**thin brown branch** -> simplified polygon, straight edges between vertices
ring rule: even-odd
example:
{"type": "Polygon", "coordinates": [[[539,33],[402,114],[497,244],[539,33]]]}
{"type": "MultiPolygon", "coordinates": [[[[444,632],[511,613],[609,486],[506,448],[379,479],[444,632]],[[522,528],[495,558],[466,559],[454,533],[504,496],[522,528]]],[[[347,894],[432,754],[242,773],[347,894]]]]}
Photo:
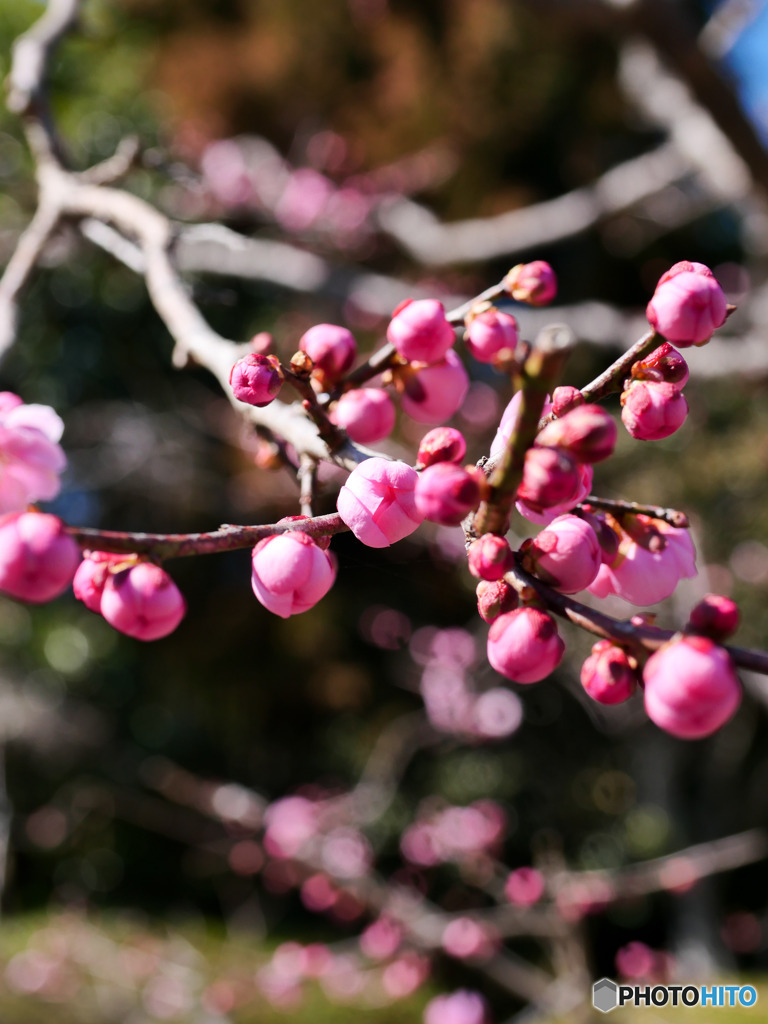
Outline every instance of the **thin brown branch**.
{"type": "Polygon", "coordinates": [[[305,533],[314,538],[326,537],[349,530],[337,514],[328,514],[294,522],[252,526],[225,525],[214,531],[203,533],[177,534],[113,531],[82,527],[66,527],[69,533],[84,550],[98,550],[117,553],[138,553],[161,559],[217,553],[251,547],[267,536],[295,531],[305,533]]]}
{"type": "MultiPolygon", "coordinates": [[[[630,649],[642,659],[678,635],[678,631],[664,629],[654,626],[636,624],[629,620],[620,620],[588,606],[554,590],[533,576],[527,573],[517,564],[505,577],[506,581],[519,592],[529,594],[533,591],[547,610],[598,637],[611,640],[630,649]]],[[[768,652],[728,645],[724,645],[735,665],[768,675],[768,652]]]]}
{"type": "Polygon", "coordinates": [[[688,517],[684,511],[616,499],[609,499],[591,495],[578,504],[577,508],[597,508],[612,512],[619,517],[623,512],[635,515],[646,515],[663,521],[677,528],[687,528],[690,524],[688,517]]]}

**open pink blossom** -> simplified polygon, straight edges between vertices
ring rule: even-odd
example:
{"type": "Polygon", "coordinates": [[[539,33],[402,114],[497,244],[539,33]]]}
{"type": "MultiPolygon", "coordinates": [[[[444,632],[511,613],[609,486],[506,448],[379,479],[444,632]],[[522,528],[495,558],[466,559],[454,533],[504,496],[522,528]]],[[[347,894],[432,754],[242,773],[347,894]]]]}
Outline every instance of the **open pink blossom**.
{"type": "Polygon", "coordinates": [[[159,566],[149,562],[142,562],[118,573],[109,575],[104,586],[100,607],[101,614],[115,629],[137,639],[149,641],[165,637],[175,630],[183,618],[186,611],[186,602],[170,576],[159,566]]]}
{"type": "Polygon", "coordinates": [[[473,991],[460,989],[452,993],[436,996],[425,1007],[423,1019],[423,1024],[488,1024],[488,1007],[482,995],[473,991]]]}
{"type": "Polygon", "coordinates": [[[33,502],[50,500],[58,495],[60,488],[60,476],[66,465],[66,459],[58,442],[63,432],[63,423],[53,409],[45,405],[25,404],[20,397],[10,392],[1,392],[0,397],[0,514],[23,510],[33,502]]]}
{"type": "Polygon", "coordinates": [[[312,360],[316,369],[325,380],[332,383],[339,379],[351,366],[357,354],[357,345],[354,337],[348,329],[337,325],[322,323],[314,326],[304,333],[299,342],[299,349],[307,354],[312,360]]]}
{"type": "Polygon", "coordinates": [[[381,440],[391,433],[395,424],[395,409],[389,394],[378,388],[362,388],[349,391],[342,395],[330,415],[332,422],[344,428],[351,439],[359,444],[371,444],[381,440]]]}
{"type": "Polygon", "coordinates": [[[11,513],[0,521],[0,591],[20,600],[35,603],[47,602],[60,595],[71,582],[81,556],[78,544],[66,533],[63,522],[53,515],[36,512],[11,513]]]}
{"type": "Polygon", "coordinates": [[[336,507],[342,519],[362,543],[372,547],[386,547],[409,535],[420,525],[424,518],[415,504],[415,488],[419,478],[417,472],[401,461],[392,461],[377,457],[366,460],[353,470],[339,494],[336,507]]]}
{"type": "Polygon", "coordinates": [[[701,264],[691,264],[692,269],[676,269],[683,266],[679,264],[662,276],[646,311],[649,322],[653,328],[667,340],[680,347],[704,344],[725,321],[727,313],[727,302],[722,290],[710,271],[701,264]]]}
{"type": "Polygon", "coordinates": [[[685,398],[677,386],[669,383],[642,380],[631,382],[628,388],[621,395],[622,412],[621,416],[623,424],[632,437],[647,441],[660,440],[672,435],[681,427],[688,415],[688,406],[685,398]]]}
{"type": "Polygon", "coordinates": [[[643,671],[646,713],[656,725],[675,736],[685,739],[695,739],[708,736],[727,722],[738,708],[741,698],[741,688],[730,657],[725,649],[716,645],[711,639],[699,636],[686,636],[670,642],[650,657],[643,671]]]}
{"type": "Polygon", "coordinates": [[[75,597],[84,603],[89,610],[99,613],[101,609],[101,600],[105,584],[110,572],[110,568],[124,561],[129,556],[99,551],[90,551],[79,565],[73,580],[73,590],[75,597]]]}
{"type": "Polygon", "coordinates": [[[255,546],[252,556],[252,587],[257,598],[264,607],[283,618],[302,613],[314,606],[331,588],[335,580],[336,571],[331,556],[306,534],[297,531],[265,538],[255,546]]]}
{"type": "Polygon", "coordinates": [[[555,669],[562,659],[565,646],[557,631],[556,624],[550,615],[532,607],[524,607],[498,617],[491,626],[488,638],[488,659],[493,668],[511,680],[520,683],[533,683],[545,678],[555,669]]]}
{"type": "Polygon", "coordinates": [[[419,476],[415,490],[416,507],[421,514],[430,521],[449,526],[458,525],[468,513],[479,505],[482,496],[481,483],[473,472],[450,462],[439,462],[425,469],[419,476]]]}
{"type": "Polygon", "coordinates": [[[626,651],[604,638],[593,645],[591,654],[584,662],[581,671],[580,680],[585,690],[595,701],[607,705],[611,705],[623,702],[633,695],[638,686],[638,672],[636,663],[631,663],[626,651]]]}
{"type": "Polygon", "coordinates": [[[576,516],[566,514],[556,517],[536,538],[526,541],[521,549],[524,553],[523,566],[556,589],[567,594],[572,594],[584,589],[595,579],[602,562],[602,553],[596,534],[588,523],[576,516]]]}
{"type": "Polygon", "coordinates": [[[470,319],[465,335],[465,343],[470,354],[480,362],[491,363],[500,352],[506,349],[514,350],[518,343],[518,326],[515,317],[491,307],[470,319]]]}
{"type": "Polygon", "coordinates": [[[404,412],[417,422],[428,424],[440,424],[451,418],[460,408],[469,388],[469,377],[459,357],[453,350],[449,350],[443,359],[431,365],[416,366],[414,370],[406,369],[401,397],[401,404],[404,412]]]}
{"type": "Polygon", "coordinates": [[[455,337],[454,330],[447,321],[442,303],[433,299],[409,300],[401,304],[395,311],[387,329],[387,338],[401,356],[410,361],[428,364],[436,363],[443,358],[454,343],[455,337]]]}
{"type": "Polygon", "coordinates": [[[613,519],[611,525],[619,540],[618,549],[608,562],[604,562],[588,590],[599,598],[614,594],[635,605],[644,606],[654,604],[670,596],[680,580],[696,577],[695,550],[688,530],[671,526],[665,522],[643,515],[624,517],[623,526],[613,519]]]}

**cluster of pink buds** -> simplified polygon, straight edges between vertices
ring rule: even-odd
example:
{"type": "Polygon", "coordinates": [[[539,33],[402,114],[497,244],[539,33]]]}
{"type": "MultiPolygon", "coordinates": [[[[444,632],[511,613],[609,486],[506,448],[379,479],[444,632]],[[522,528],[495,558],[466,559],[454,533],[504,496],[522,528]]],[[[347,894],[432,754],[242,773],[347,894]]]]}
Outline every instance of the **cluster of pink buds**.
{"type": "Polygon", "coordinates": [[[178,627],[186,612],[186,602],[168,573],[158,565],[147,561],[137,561],[136,556],[124,556],[95,551],[88,552],[78,568],[73,583],[74,593],[90,610],[99,613],[117,630],[136,639],[147,641],[159,639],[170,634],[178,627]]]}
{"type": "Polygon", "coordinates": [[[436,300],[407,300],[395,310],[387,330],[387,337],[402,360],[402,365],[395,367],[392,373],[395,385],[400,394],[402,410],[418,423],[437,424],[445,422],[460,408],[468,391],[469,379],[461,361],[453,349],[455,333],[447,319],[442,304],[436,300]]]}
{"type": "Polygon", "coordinates": [[[649,356],[634,365],[621,398],[623,422],[630,435],[639,440],[660,440],[676,432],[688,416],[688,405],[681,391],[688,378],[688,369],[684,359],[668,342],[684,347],[706,344],[716,328],[722,325],[727,315],[726,299],[711,270],[702,264],[683,261],[676,264],[660,278],[653,297],[647,307],[648,320],[656,332],[667,340],[649,356]]]}

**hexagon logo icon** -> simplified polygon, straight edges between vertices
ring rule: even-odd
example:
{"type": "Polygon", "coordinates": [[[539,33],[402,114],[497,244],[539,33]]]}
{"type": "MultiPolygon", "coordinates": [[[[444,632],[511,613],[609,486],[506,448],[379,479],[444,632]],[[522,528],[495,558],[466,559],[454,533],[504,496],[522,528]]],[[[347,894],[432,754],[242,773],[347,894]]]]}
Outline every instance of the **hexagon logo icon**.
{"type": "Polygon", "coordinates": [[[606,1013],[615,1009],[618,1003],[618,989],[616,983],[607,978],[604,978],[594,983],[592,1001],[595,1008],[601,1012],[606,1013]]]}

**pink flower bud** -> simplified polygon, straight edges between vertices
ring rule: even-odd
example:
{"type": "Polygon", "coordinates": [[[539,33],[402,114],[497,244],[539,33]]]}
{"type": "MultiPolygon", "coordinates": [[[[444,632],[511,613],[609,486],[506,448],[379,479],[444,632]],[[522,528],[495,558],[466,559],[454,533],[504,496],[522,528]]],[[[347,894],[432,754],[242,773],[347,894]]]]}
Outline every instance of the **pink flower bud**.
{"type": "Polygon", "coordinates": [[[264,607],[283,618],[302,613],[315,605],[332,587],[336,574],[334,564],[328,552],[323,550],[308,535],[297,531],[265,538],[256,545],[252,554],[252,587],[257,598],[264,607]]]}
{"type": "Polygon", "coordinates": [[[435,997],[425,1007],[423,1019],[423,1024],[488,1024],[489,1017],[487,1005],[483,997],[477,992],[466,990],[458,990],[450,994],[446,994],[435,997]]]}
{"type": "Polygon", "coordinates": [[[500,616],[491,625],[488,638],[488,659],[493,668],[514,682],[523,683],[533,683],[545,678],[555,669],[562,659],[565,646],[557,631],[555,621],[547,614],[530,606],[500,616]]]}
{"type": "Polygon", "coordinates": [[[386,547],[412,533],[424,520],[415,503],[415,489],[419,477],[415,470],[400,461],[390,461],[379,457],[368,459],[355,468],[340,491],[337,501],[337,509],[342,519],[362,543],[372,547],[386,547]]]}
{"type": "Polygon", "coordinates": [[[468,566],[471,574],[480,579],[493,582],[501,579],[514,565],[514,557],[508,542],[502,537],[492,534],[485,534],[472,543],[468,551],[468,566]]]}
{"type": "Polygon", "coordinates": [[[527,264],[519,264],[511,269],[505,277],[505,286],[507,291],[515,300],[537,306],[541,306],[549,303],[555,298],[557,290],[557,282],[555,274],[552,268],[546,261],[537,260],[527,264]]]}
{"type": "Polygon", "coordinates": [[[417,455],[417,464],[424,467],[440,462],[460,462],[466,454],[466,442],[462,434],[454,428],[446,427],[439,427],[431,430],[422,438],[417,455]]]}
{"type": "Polygon", "coordinates": [[[505,884],[504,891],[507,898],[513,905],[521,907],[530,907],[539,901],[545,892],[545,879],[541,872],[531,867],[521,867],[511,872],[505,884]]]}
{"type": "Polygon", "coordinates": [[[528,450],[525,457],[522,480],[517,493],[519,499],[536,511],[542,511],[548,508],[565,505],[570,507],[577,502],[581,482],[576,461],[563,449],[546,447],[535,447],[528,450]]]}
{"type": "Polygon", "coordinates": [[[577,486],[575,491],[569,493],[568,497],[559,503],[542,509],[533,506],[521,498],[519,490],[516,502],[516,508],[521,515],[533,523],[546,525],[559,515],[568,512],[589,495],[592,486],[593,476],[593,469],[591,465],[577,463],[577,486]]]}
{"type": "Polygon", "coordinates": [[[81,556],[77,543],[66,533],[63,522],[53,515],[36,512],[12,513],[0,521],[0,591],[20,600],[32,603],[44,603],[60,595],[71,582],[81,556]]]}
{"type": "Polygon", "coordinates": [[[102,594],[111,567],[125,561],[129,556],[99,551],[90,551],[79,565],[73,579],[73,590],[75,597],[84,603],[88,609],[96,613],[100,612],[102,594]]]}
{"type": "Polygon", "coordinates": [[[385,391],[375,388],[362,388],[349,391],[342,395],[330,415],[332,422],[344,428],[352,440],[361,444],[370,444],[381,440],[390,434],[395,424],[395,409],[390,397],[385,391]]]}
{"type": "Polygon", "coordinates": [[[491,581],[483,579],[477,586],[476,591],[478,608],[478,612],[485,622],[491,623],[500,615],[518,608],[519,599],[516,591],[502,580],[491,581]]]}
{"type": "Polygon", "coordinates": [[[471,355],[480,362],[489,363],[504,349],[514,350],[518,343],[518,325],[515,317],[492,307],[473,317],[468,324],[465,335],[465,343],[471,355]]]}
{"type": "Polygon", "coordinates": [[[695,739],[708,736],[726,723],[738,708],[741,698],[741,688],[728,653],[707,637],[687,636],[670,642],[650,657],[643,672],[646,712],[655,724],[678,738],[695,739]]]}
{"type": "Polygon", "coordinates": [[[636,665],[632,664],[626,652],[608,640],[604,639],[597,642],[592,648],[592,653],[585,661],[581,670],[581,682],[587,694],[600,704],[611,705],[621,703],[633,695],[638,685],[638,674],[636,665]]]}
{"type": "Polygon", "coordinates": [[[401,356],[407,360],[429,364],[435,363],[442,359],[453,345],[455,338],[454,330],[447,321],[442,303],[432,299],[410,300],[400,305],[395,311],[387,329],[387,338],[401,356]]]}
{"type": "Polygon", "coordinates": [[[176,629],[186,612],[186,603],[172,579],[161,567],[149,562],[142,562],[132,567],[108,576],[103,589],[100,610],[105,619],[117,630],[137,639],[148,641],[165,637],[176,629]]]}
{"type": "Polygon", "coordinates": [[[273,356],[267,356],[255,353],[251,353],[236,362],[230,373],[230,382],[234,395],[238,400],[257,407],[263,407],[271,403],[279,391],[282,384],[279,368],[279,361],[273,356]]]}
{"type": "Polygon", "coordinates": [[[335,382],[349,370],[356,357],[357,345],[354,337],[348,329],[337,325],[323,323],[314,326],[304,333],[299,342],[299,349],[304,352],[312,359],[314,366],[328,382],[335,382]]]}
{"type": "Polygon", "coordinates": [[[641,440],[660,440],[676,432],[688,416],[688,405],[682,393],[672,384],[643,381],[631,382],[621,396],[622,411],[621,415],[622,421],[632,437],[641,440]]]}
{"type": "Polygon", "coordinates": [[[554,389],[552,396],[552,410],[556,417],[561,417],[572,409],[584,404],[584,399],[579,389],[573,386],[563,385],[554,389]]]}
{"type": "Polygon", "coordinates": [[[735,633],[738,628],[740,616],[738,607],[733,600],[725,596],[712,594],[707,594],[692,610],[689,617],[689,624],[690,628],[715,640],[722,640],[735,633]]]}
{"type": "Polygon", "coordinates": [[[633,604],[642,606],[654,604],[671,595],[681,579],[696,577],[695,550],[688,530],[671,526],[665,522],[643,515],[623,517],[621,525],[611,517],[611,525],[619,540],[619,546],[613,559],[602,565],[595,580],[587,589],[599,598],[614,594],[633,604]]]}
{"type": "Polygon", "coordinates": [[[426,469],[420,474],[415,490],[416,507],[423,517],[433,522],[448,526],[458,525],[472,509],[476,509],[481,500],[481,490],[477,480],[465,469],[453,463],[441,462],[426,469]]]}
{"type": "Polygon", "coordinates": [[[556,589],[567,594],[572,594],[584,589],[593,582],[602,563],[602,553],[596,534],[588,524],[579,517],[567,514],[555,518],[535,539],[526,541],[521,549],[524,553],[523,566],[556,589]]]}
{"type": "Polygon", "coordinates": [[[592,404],[582,404],[546,425],[537,436],[535,445],[546,447],[559,447],[566,450],[577,462],[592,463],[602,461],[612,455],[617,440],[617,428],[614,419],[599,406],[592,404]]]}
{"type": "Polygon", "coordinates": [[[406,377],[401,397],[402,409],[418,423],[437,424],[444,422],[456,413],[462,404],[469,388],[469,377],[458,355],[450,349],[443,360],[432,365],[421,367],[406,377]]]}
{"type": "Polygon", "coordinates": [[[676,271],[673,267],[660,281],[646,311],[649,322],[653,328],[667,340],[681,347],[704,344],[725,321],[727,313],[727,303],[721,288],[710,272],[704,273],[696,269],[676,271]]]}
{"type": "Polygon", "coordinates": [[[683,356],[666,341],[644,359],[634,363],[631,370],[631,377],[635,380],[644,380],[672,384],[680,391],[687,382],[689,377],[688,366],[683,356]]]}

